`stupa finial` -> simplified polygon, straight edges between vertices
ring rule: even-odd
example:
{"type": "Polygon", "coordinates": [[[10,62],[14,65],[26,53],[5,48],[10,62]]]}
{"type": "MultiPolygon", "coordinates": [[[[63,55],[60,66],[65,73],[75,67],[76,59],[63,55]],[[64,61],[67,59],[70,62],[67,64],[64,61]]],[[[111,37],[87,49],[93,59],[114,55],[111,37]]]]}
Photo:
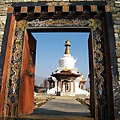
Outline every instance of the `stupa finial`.
{"type": "Polygon", "coordinates": [[[65,53],[63,54],[70,54],[70,45],[71,47],[69,40],[67,39],[65,43],[66,48],[65,49],[65,53]]]}

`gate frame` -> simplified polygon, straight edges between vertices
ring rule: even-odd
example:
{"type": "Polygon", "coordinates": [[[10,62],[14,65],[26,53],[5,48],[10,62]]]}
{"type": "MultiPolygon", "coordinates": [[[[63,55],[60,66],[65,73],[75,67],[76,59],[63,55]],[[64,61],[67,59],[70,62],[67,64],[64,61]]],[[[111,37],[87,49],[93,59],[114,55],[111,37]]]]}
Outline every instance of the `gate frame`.
{"type": "MultiPolygon", "coordinates": [[[[109,117],[110,120],[112,118],[114,119],[119,117],[118,114],[119,109],[116,110],[117,100],[113,95],[118,92],[116,91],[114,91],[113,88],[113,83],[116,82],[118,83],[118,70],[116,57],[115,48],[115,41],[113,27],[112,20],[112,16],[110,6],[105,2],[101,2],[97,1],[99,2],[73,2],[71,3],[75,5],[79,5],[86,6],[84,5],[91,6],[91,10],[92,8],[92,6],[101,6],[105,8],[105,12],[103,18],[102,16],[103,24],[103,25],[107,27],[103,29],[104,37],[102,38],[107,39],[106,41],[104,40],[105,48],[106,69],[107,79],[107,80],[109,79],[111,81],[107,81],[108,94],[108,98],[110,101],[108,100],[108,106],[112,112],[111,113],[111,118],[109,117]],[[111,91],[114,94],[112,95],[111,96],[111,91]],[[112,71],[111,69],[112,67],[112,71]]],[[[14,38],[13,37],[12,34],[9,33],[14,32],[15,26],[14,28],[13,22],[17,23],[16,22],[16,19],[14,15],[14,8],[20,7],[22,11],[22,7],[24,6],[26,6],[28,7],[33,5],[34,4],[34,6],[44,5],[49,2],[38,3],[15,3],[12,4],[12,8],[8,8],[7,20],[5,30],[5,32],[2,45],[2,52],[0,58],[1,62],[2,76],[2,82],[1,93],[0,98],[1,96],[0,107],[0,116],[6,116],[3,114],[7,114],[4,112],[5,102],[6,102],[5,99],[7,96],[5,90],[6,92],[7,88],[5,88],[6,84],[7,72],[9,55],[10,53],[8,52],[10,47],[12,44],[10,40],[14,38]]],[[[99,120],[101,116],[97,115],[97,113],[96,114],[94,117],[97,118],[95,116],[99,116],[98,117],[99,120]]],[[[22,12],[24,14],[25,12],[25,15],[27,11],[23,11],[25,10],[24,8],[22,12]]],[[[12,111],[13,109],[18,110],[14,108],[14,105],[12,105],[12,111]]],[[[12,116],[17,116],[15,115],[16,113],[10,115],[12,116]]],[[[62,2],[65,3],[70,3],[68,2],[62,2]]],[[[53,3],[57,3],[59,2],[55,2],[53,3]]],[[[19,103],[14,103],[17,104],[19,103]]],[[[67,6],[69,6],[68,4],[67,6]]],[[[65,9],[66,11],[66,8],[65,9]]],[[[95,9],[96,11],[96,8],[95,9]]],[[[119,103],[120,105],[120,102],[119,103]]]]}

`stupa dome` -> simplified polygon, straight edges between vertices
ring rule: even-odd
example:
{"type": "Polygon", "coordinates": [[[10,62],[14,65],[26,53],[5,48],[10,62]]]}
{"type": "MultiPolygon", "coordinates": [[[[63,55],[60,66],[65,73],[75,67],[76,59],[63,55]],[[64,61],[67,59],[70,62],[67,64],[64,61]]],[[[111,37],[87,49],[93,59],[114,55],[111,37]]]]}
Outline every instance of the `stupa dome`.
{"type": "Polygon", "coordinates": [[[75,57],[71,56],[70,51],[70,45],[71,47],[69,40],[66,40],[65,45],[66,46],[64,56],[59,60],[59,64],[60,68],[64,70],[65,69],[70,69],[70,70],[75,68],[76,59],[73,58],[75,57]]]}
{"type": "Polygon", "coordinates": [[[75,66],[76,60],[70,55],[64,54],[64,56],[59,60],[59,64],[60,68],[66,69],[65,68],[69,69],[73,69],[75,66]]]}

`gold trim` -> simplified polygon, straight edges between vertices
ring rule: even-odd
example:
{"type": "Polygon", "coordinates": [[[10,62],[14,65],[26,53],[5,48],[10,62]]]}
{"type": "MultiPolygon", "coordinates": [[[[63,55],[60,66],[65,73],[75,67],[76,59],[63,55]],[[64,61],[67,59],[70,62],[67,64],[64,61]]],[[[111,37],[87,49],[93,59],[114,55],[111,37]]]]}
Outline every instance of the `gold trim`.
{"type": "Polygon", "coordinates": [[[69,40],[66,40],[65,45],[66,47],[64,55],[65,54],[70,54],[70,45],[71,47],[69,40]]]}
{"type": "Polygon", "coordinates": [[[64,68],[63,72],[64,71],[70,71],[70,69],[68,68],[64,68]]]}

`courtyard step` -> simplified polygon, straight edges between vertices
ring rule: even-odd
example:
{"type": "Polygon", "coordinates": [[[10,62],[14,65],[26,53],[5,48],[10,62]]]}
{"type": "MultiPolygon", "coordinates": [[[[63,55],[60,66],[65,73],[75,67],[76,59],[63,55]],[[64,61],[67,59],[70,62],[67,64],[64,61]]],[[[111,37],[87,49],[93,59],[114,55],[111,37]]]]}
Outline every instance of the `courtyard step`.
{"type": "Polygon", "coordinates": [[[77,116],[70,116],[72,117],[68,116],[54,116],[56,115],[52,116],[53,115],[49,116],[49,115],[44,116],[40,115],[42,116],[37,115],[33,116],[35,115],[31,116],[27,115],[25,116],[26,115],[22,116],[19,116],[19,119],[16,120],[93,120],[95,119],[91,117],[77,116]]]}

